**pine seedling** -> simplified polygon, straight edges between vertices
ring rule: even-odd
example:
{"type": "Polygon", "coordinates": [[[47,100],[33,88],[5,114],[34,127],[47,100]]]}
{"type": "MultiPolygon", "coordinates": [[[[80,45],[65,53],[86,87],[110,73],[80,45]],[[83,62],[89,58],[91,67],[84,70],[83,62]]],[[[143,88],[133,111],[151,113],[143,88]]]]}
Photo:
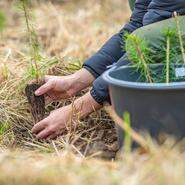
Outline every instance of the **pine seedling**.
{"type": "Polygon", "coordinates": [[[128,58],[133,62],[135,62],[135,66],[141,71],[146,78],[147,82],[153,83],[152,76],[151,78],[149,67],[148,69],[148,64],[153,62],[150,59],[150,51],[148,47],[146,42],[135,35],[131,34],[127,36],[127,40],[126,49],[128,56],[128,58]]]}
{"type": "Polygon", "coordinates": [[[28,0],[19,0],[21,7],[23,11],[26,24],[27,32],[29,40],[30,51],[31,59],[31,75],[35,78],[36,82],[37,83],[33,82],[31,83],[26,85],[25,91],[26,97],[27,95],[28,102],[30,105],[30,111],[33,117],[34,121],[34,123],[38,123],[40,121],[44,119],[45,115],[45,100],[44,95],[38,96],[35,95],[35,91],[41,86],[41,70],[38,65],[38,62],[40,62],[42,58],[40,54],[40,50],[38,38],[33,25],[29,8],[29,3],[32,1],[28,0]]]}
{"type": "Polygon", "coordinates": [[[170,79],[170,37],[167,37],[167,42],[166,57],[166,83],[169,83],[170,79]]]}
{"type": "Polygon", "coordinates": [[[164,34],[164,35],[166,39],[166,83],[169,83],[170,81],[170,55],[171,41],[174,36],[175,38],[175,34],[176,34],[174,30],[170,29],[167,29],[164,34]]]}
{"type": "Polygon", "coordinates": [[[39,83],[40,79],[40,75],[41,75],[39,68],[38,63],[41,59],[40,51],[40,47],[37,35],[33,25],[32,22],[30,11],[28,7],[29,7],[29,0],[20,0],[21,7],[23,11],[26,24],[27,32],[29,40],[30,53],[31,57],[31,75],[35,78],[37,83],[39,83]]]}
{"type": "Polygon", "coordinates": [[[178,14],[177,16],[177,12],[174,12],[174,14],[177,30],[178,36],[181,50],[183,62],[185,65],[185,50],[184,49],[182,36],[180,24],[178,14]]]}

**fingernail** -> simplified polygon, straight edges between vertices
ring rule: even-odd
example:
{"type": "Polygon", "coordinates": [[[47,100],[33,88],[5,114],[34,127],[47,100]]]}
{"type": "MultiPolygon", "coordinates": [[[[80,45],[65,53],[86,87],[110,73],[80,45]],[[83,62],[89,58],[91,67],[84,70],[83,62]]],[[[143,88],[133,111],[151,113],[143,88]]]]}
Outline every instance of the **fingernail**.
{"type": "Polygon", "coordinates": [[[35,93],[35,95],[40,95],[40,91],[38,90],[36,90],[35,93]]]}

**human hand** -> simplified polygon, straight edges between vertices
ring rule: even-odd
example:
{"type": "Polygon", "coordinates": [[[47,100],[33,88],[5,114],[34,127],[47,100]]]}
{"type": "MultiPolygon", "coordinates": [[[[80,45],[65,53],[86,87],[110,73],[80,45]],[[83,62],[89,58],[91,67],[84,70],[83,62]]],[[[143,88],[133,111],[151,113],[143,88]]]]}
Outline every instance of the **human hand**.
{"type": "Polygon", "coordinates": [[[36,124],[32,129],[32,133],[35,134],[37,139],[54,139],[58,136],[62,134],[62,130],[66,128],[67,124],[70,119],[71,113],[71,106],[66,106],[61,108],[60,108],[51,112],[49,116],[44,119],[36,124]]]}
{"type": "Polygon", "coordinates": [[[44,79],[45,84],[41,86],[35,93],[37,96],[44,95],[45,95],[46,99],[46,100],[51,101],[56,101],[61,99],[65,99],[70,97],[74,95],[75,94],[75,90],[74,83],[75,80],[72,75],[68,75],[70,76],[60,76],[62,77],[56,76],[46,76],[44,79]]]}
{"type": "Polygon", "coordinates": [[[88,70],[82,68],[82,69],[71,75],[65,76],[60,76],[62,77],[56,76],[46,76],[44,80],[45,83],[38,89],[35,93],[36,96],[45,95],[47,101],[55,101],[63,99],[66,99],[73,96],[80,91],[91,85],[95,78],[91,75],[91,73],[87,71],[88,70]]]}
{"type": "Polygon", "coordinates": [[[72,115],[73,110],[75,110],[76,113],[78,113],[78,117],[79,119],[85,117],[94,111],[100,109],[102,106],[97,103],[93,98],[89,92],[88,93],[74,101],[73,106],[72,104],[67,106],[63,107],[51,112],[49,116],[35,125],[32,129],[32,133],[35,134],[38,139],[54,139],[61,134],[63,129],[66,128],[67,125],[66,125],[70,119],[72,115]]]}

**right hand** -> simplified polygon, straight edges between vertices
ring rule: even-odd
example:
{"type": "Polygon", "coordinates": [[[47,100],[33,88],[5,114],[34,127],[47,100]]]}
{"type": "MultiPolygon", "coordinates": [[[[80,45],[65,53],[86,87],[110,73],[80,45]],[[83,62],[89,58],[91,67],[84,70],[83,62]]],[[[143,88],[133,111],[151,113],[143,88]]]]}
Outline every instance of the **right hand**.
{"type": "Polygon", "coordinates": [[[36,96],[45,95],[47,101],[57,101],[59,100],[68,98],[75,95],[80,91],[90,86],[95,79],[92,74],[88,71],[86,69],[82,68],[82,69],[71,75],[65,76],[60,76],[62,77],[56,76],[46,76],[44,80],[45,83],[38,89],[35,93],[36,96]]]}
{"type": "Polygon", "coordinates": [[[41,86],[35,93],[36,96],[45,95],[47,101],[57,101],[59,100],[68,98],[74,95],[75,95],[75,80],[72,74],[68,76],[60,76],[62,77],[56,76],[46,76],[44,79],[44,85],[41,86]]]}

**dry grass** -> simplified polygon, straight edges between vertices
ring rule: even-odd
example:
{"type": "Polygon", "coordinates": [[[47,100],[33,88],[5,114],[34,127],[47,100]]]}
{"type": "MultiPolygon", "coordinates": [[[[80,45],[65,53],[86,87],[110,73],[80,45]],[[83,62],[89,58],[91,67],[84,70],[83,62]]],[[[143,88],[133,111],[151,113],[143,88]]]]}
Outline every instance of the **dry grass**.
{"type": "MultiPolygon", "coordinates": [[[[51,3],[49,0],[44,3],[34,3],[33,8],[35,20],[36,30],[38,34],[42,48],[42,54],[43,58],[42,65],[46,74],[63,75],[67,75],[79,69],[84,60],[94,53],[113,33],[120,29],[121,25],[121,21],[125,21],[127,17],[123,20],[121,20],[123,10],[127,11],[127,7],[120,1],[116,4],[109,1],[93,1],[84,3],[84,1],[75,2],[71,1],[64,3],[51,3]],[[106,18],[110,10],[112,13],[109,19],[106,18]],[[116,21],[112,25],[112,20],[116,21]],[[107,6],[110,2],[111,6],[107,6]]],[[[29,76],[25,71],[28,66],[29,56],[29,51],[27,45],[27,40],[25,30],[25,24],[21,13],[16,6],[15,0],[8,3],[1,2],[1,7],[5,10],[7,17],[7,25],[6,29],[3,33],[3,37],[0,48],[1,54],[1,74],[0,81],[2,82],[0,85],[3,90],[0,92],[2,108],[1,111],[1,122],[10,125],[10,130],[13,135],[10,142],[7,137],[3,137],[2,144],[10,143],[10,146],[25,148],[50,150],[50,143],[44,143],[40,141],[36,141],[29,131],[32,126],[32,121],[24,94],[24,85],[27,81],[29,76]]],[[[83,156],[96,151],[89,151],[89,148],[98,148],[98,151],[103,145],[104,150],[108,151],[115,145],[116,141],[115,131],[112,122],[104,112],[100,111],[82,122],[78,122],[78,127],[71,133],[66,133],[61,139],[73,144],[78,152],[81,151],[83,156]],[[97,141],[96,147],[91,147],[93,141],[97,141]]],[[[48,111],[72,102],[74,98],[57,104],[52,104],[48,106],[48,111]]],[[[116,148],[106,154],[109,159],[115,155],[116,148]]],[[[60,144],[60,148],[65,147],[60,144]]]]}
{"type": "Polygon", "coordinates": [[[0,175],[0,184],[20,184],[18,185],[26,184],[30,185],[35,184],[43,185],[58,184],[72,184],[70,185],[86,184],[90,185],[97,184],[112,184],[135,185],[139,184],[146,185],[150,184],[153,185],[183,185],[185,180],[185,167],[184,162],[185,156],[175,150],[170,151],[164,148],[154,147],[153,150],[153,155],[149,156],[145,155],[141,156],[137,154],[133,154],[125,157],[123,160],[115,162],[105,162],[92,159],[84,159],[71,154],[70,149],[57,154],[44,155],[39,153],[21,153],[4,151],[0,156],[0,168],[2,173],[0,175]]]}
{"type": "MultiPolygon", "coordinates": [[[[160,147],[148,138],[147,142],[150,144],[150,153],[140,155],[141,151],[136,151],[125,156],[117,162],[105,162],[95,159],[91,159],[95,156],[100,156],[106,159],[110,159],[114,158],[117,150],[117,140],[113,123],[107,114],[103,111],[97,112],[86,119],[82,121],[75,121],[77,126],[60,137],[55,141],[37,141],[30,132],[32,125],[32,120],[27,102],[24,95],[24,85],[28,80],[29,74],[24,72],[28,66],[29,56],[25,27],[21,14],[15,6],[15,1],[0,1],[0,8],[5,12],[7,19],[7,25],[0,41],[0,121],[1,125],[0,130],[1,147],[0,160],[0,184],[84,184],[166,184],[170,185],[179,184],[183,184],[185,176],[184,150],[179,146],[174,147],[174,142],[169,139],[164,145],[160,147]]],[[[35,17],[35,23],[36,27],[42,47],[42,54],[43,58],[42,65],[45,73],[57,75],[67,75],[79,69],[84,60],[94,53],[100,46],[128,20],[129,12],[126,1],[120,0],[115,1],[107,0],[91,0],[87,1],[83,0],[56,1],[41,1],[33,4],[33,13],[35,17]]],[[[47,105],[47,114],[51,110],[70,103],[75,97],[59,103],[47,105]]]]}

